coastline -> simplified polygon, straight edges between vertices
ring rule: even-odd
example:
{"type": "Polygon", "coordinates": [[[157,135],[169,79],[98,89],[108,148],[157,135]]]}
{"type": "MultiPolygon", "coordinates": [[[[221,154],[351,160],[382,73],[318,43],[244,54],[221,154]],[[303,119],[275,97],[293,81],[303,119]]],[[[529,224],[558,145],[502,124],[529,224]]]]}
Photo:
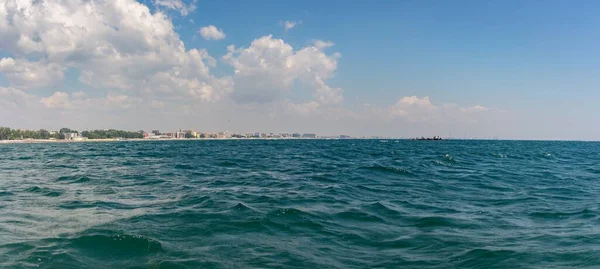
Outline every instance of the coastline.
{"type": "Polygon", "coordinates": [[[183,139],[173,138],[166,138],[154,139],[142,138],[120,139],[96,139],[74,140],[62,140],[54,139],[56,140],[46,139],[32,139],[10,140],[0,140],[0,144],[28,144],[51,143],[75,143],[98,142],[117,142],[140,141],[207,141],[230,140],[332,140],[371,139],[406,139],[404,138],[328,138],[322,137],[324,138],[187,138],[183,139]]]}

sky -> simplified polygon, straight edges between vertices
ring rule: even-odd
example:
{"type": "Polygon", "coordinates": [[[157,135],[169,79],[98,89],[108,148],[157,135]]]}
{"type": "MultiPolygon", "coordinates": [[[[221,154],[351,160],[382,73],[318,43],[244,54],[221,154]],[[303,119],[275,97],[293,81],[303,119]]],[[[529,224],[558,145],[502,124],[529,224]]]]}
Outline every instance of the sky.
{"type": "Polygon", "coordinates": [[[76,129],[174,130],[191,129],[203,132],[307,132],[325,135],[381,136],[411,137],[426,136],[525,139],[600,140],[600,53],[599,1],[468,1],[390,0],[370,1],[178,0],[35,0],[0,0],[0,127],[56,130],[65,127],[76,129]]]}

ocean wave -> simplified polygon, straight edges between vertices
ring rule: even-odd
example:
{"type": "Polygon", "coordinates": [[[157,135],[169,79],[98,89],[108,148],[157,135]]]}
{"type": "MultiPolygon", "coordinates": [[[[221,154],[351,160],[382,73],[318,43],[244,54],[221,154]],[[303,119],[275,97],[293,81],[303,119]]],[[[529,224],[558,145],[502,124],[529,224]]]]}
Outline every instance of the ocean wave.
{"type": "Polygon", "coordinates": [[[348,210],[350,211],[345,211],[337,213],[333,216],[337,219],[352,221],[363,222],[384,222],[384,220],[376,215],[370,214],[369,213],[357,210],[348,210]]]}
{"type": "Polygon", "coordinates": [[[77,251],[83,251],[93,253],[94,255],[98,255],[114,257],[125,257],[130,258],[137,255],[144,255],[152,253],[157,253],[163,251],[161,243],[154,239],[145,236],[137,235],[121,234],[111,232],[107,233],[99,233],[85,234],[68,240],[68,245],[73,249],[77,251]]]}
{"type": "Polygon", "coordinates": [[[13,196],[14,194],[13,192],[7,191],[0,191],[0,197],[9,196],[13,196]]]}
{"type": "Polygon", "coordinates": [[[62,203],[57,206],[62,209],[69,209],[73,210],[74,209],[95,208],[116,209],[135,209],[137,206],[124,204],[116,202],[104,201],[70,201],[62,203]]]}
{"type": "Polygon", "coordinates": [[[25,191],[33,193],[38,193],[45,196],[53,197],[57,197],[63,194],[62,193],[61,191],[49,188],[33,186],[33,187],[26,188],[25,191]]]}
{"type": "Polygon", "coordinates": [[[402,217],[402,212],[391,208],[392,207],[384,205],[380,202],[374,202],[376,203],[369,204],[365,206],[363,206],[363,210],[367,211],[368,212],[379,216],[391,218],[395,218],[402,217]]]}
{"type": "Polygon", "coordinates": [[[380,165],[376,164],[378,165],[374,165],[361,167],[359,169],[367,170],[369,171],[382,172],[394,174],[411,176],[415,176],[415,174],[406,169],[390,166],[380,165]]]}
{"type": "Polygon", "coordinates": [[[540,219],[555,220],[569,218],[576,218],[582,220],[592,218],[599,218],[598,212],[588,209],[583,209],[583,210],[568,212],[569,211],[564,212],[552,211],[537,211],[531,212],[527,215],[533,218],[540,219]]]}
{"type": "Polygon", "coordinates": [[[87,176],[82,176],[76,175],[78,176],[61,176],[56,179],[56,181],[62,182],[75,183],[85,183],[90,181],[91,179],[87,176]]]}
{"type": "Polygon", "coordinates": [[[445,227],[453,229],[476,229],[480,226],[470,221],[450,217],[436,216],[430,216],[424,217],[414,218],[413,222],[412,222],[415,227],[424,229],[433,228],[443,228],[445,227]]]}
{"type": "Polygon", "coordinates": [[[503,267],[502,265],[506,266],[510,266],[510,264],[518,264],[517,259],[523,256],[523,254],[519,255],[519,253],[515,251],[511,250],[496,249],[474,248],[476,249],[471,249],[453,257],[454,265],[463,268],[490,268],[491,264],[494,267],[499,268],[503,267]]]}

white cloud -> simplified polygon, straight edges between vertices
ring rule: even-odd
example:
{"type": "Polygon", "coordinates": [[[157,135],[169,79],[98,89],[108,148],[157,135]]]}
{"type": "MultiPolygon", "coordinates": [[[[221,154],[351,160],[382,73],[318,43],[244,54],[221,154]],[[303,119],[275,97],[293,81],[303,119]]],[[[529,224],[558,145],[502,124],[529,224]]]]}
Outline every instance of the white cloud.
{"type": "Polygon", "coordinates": [[[69,95],[67,93],[63,92],[55,92],[52,96],[46,97],[41,99],[41,103],[48,108],[49,108],[69,109],[73,107],[69,99],[69,95]]]}
{"type": "Polygon", "coordinates": [[[22,88],[36,88],[53,85],[63,80],[63,76],[64,68],[57,64],[43,61],[34,62],[30,62],[24,59],[2,58],[0,61],[0,72],[4,74],[12,85],[22,88]]]}
{"type": "Polygon", "coordinates": [[[301,115],[306,116],[310,115],[314,113],[319,109],[320,105],[319,103],[314,101],[311,101],[306,103],[300,104],[288,103],[288,108],[293,111],[293,112],[301,115]]]}
{"type": "Polygon", "coordinates": [[[103,100],[106,106],[117,107],[129,107],[132,103],[131,99],[127,96],[122,94],[110,94],[106,96],[104,100],[103,100]]]}
{"type": "Polygon", "coordinates": [[[182,16],[186,16],[190,13],[194,11],[196,8],[195,1],[189,4],[185,4],[182,0],[155,0],[154,2],[155,6],[165,7],[165,8],[174,10],[179,11],[182,16]]]}
{"type": "MultiPolygon", "coordinates": [[[[161,12],[152,13],[148,7],[133,0],[111,1],[91,1],[77,0],[62,2],[18,2],[10,0],[0,10],[0,37],[5,37],[0,44],[0,49],[10,54],[39,58],[37,62],[7,58],[4,70],[12,85],[22,88],[37,87],[62,80],[65,67],[78,69],[80,81],[100,91],[115,90],[131,96],[150,99],[179,98],[209,102],[222,100],[232,93],[238,101],[269,101],[284,97],[297,84],[301,88],[310,90],[316,102],[322,104],[340,104],[343,99],[341,89],[329,86],[326,82],[337,68],[338,53],[327,55],[321,49],[334,44],[329,42],[319,41],[312,46],[296,50],[282,40],[268,36],[254,40],[249,48],[229,51],[225,58],[237,69],[233,76],[214,77],[209,70],[217,64],[205,49],[186,49],[175,30],[170,18],[161,12]],[[256,57],[263,59],[264,63],[256,62],[256,57]]],[[[205,38],[222,39],[226,35],[214,25],[203,28],[205,38]]],[[[156,5],[176,9],[185,6],[182,1],[153,1],[156,5]]]]}
{"type": "Polygon", "coordinates": [[[439,108],[433,105],[430,100],[427,96],[420,98],[416,96],[406,96],[399,99],[396,104],[388,108],[389,116],[392,117],[402,117],[409,121],[427,121],[432,120],[436,117],[439,116],[438,112],[439,108]]]}
{"type": "Polygon", "coordinates": [[[428,96],[426,96],[422,98],[420,98],[416,96],[405,96],[400,99],[397,103],[397,105],[402,106],[410,106],[414,105],[428,108],[433,107],[433,106],[428,96]]]}
{"type": "Polygon", "coordinates": [[[122,94],[114,94],[112,93],[100,98],[90,98],[80,92],[77,92],[70,95],[65,92],[56,92],[52,95],[47,97],[41,98],[40,103],[47,108],[58,109],[76,109],[80,110],[99,109],[130,108],[133,105],[138,103],[139,101],[122,94]]]}
{"type": "Polygon", "coordinates": [[[15,128],[23,125],[24,124],[34,124],[34,128],[39,128],[40,124],[43,123],[45,114],[39,112],[43,109],[41,109],[38,98],[21,90],[10,87],[0,87],[0,116],[0,126],[7,126],[15,128]]]}
{"type": "Polygon", "coordinates": [[[286,32],[295,27],[298,25],[302,24],[302,21],[286,21],[284,22],[280,22],[283,28],[284,26],[284,31],[286,32]]]}
{"type": "Polygon", "coordinates": [[[14,110],[20,108],[29,108],[32,102],[35,102],[35,96],[26,93],[20,90],[10,87],[0,87],[0,111],[5,108],[5,112],[0,114],[5,115],[9,115],[13,113],[7,113],[11,110],[14,110]]]}
{"type": "Polygon", "coordinates": [[[489,111],[489,109],[485,107],[479,105],[475,105],[475,106],[463,108],[461,108],[461,111],[466,112],[482,112],[489,111]]]}
{"type": "Polygon", "coordinates": [[[330,41],[316,40],[313,41],[315,47],[319,49],[323,49],[334,46],[336,44],[330,41]]]}
{"type": "Polygon", "coordinates": [[[73,98],[78,98],[78,99],[82,98],[86,98],[87,96],[87,94],[86,93],[82,91],[77,91],[79,92],[74,92],[72,95],[73,98]]]}
{"type": "Polygon", "coordinates": [[[204,27],[200,28],[199,32],[204,39],[209,40],[221,40],[225,38],[226,36],[222,29],[219,29],[213,25],[211,25],[204,27]]]}
{"type": "Polygon", "coordinates": [[[235,68],[233,99],[242,103],[251,102],[266,103],[285,98],[296,84],[298,87],[312,90],[315,101],[323,105],[330,105],[342,103],[343,97],[343,90],[339,88],[332,88],[326,82],[334,73],[337,68],[337,61],[340,56],[339,54],[327,55],[319,48],[312,46],[296,50],[280,39],[276,39],[269,35],[254,40],[248,48],[237,49],[232,46],[228,46],[228,52],[223,59],[235,68]]]}
{"type": "Polygon", "coordinates": [[[489,109],[479,105],[468,107],[461,107],[455,104],[447,104],[437,105],[433,104],[428,96],[423,97],[413,96],[406,96],[401,98],[393,105],[386,109],[384,116],[388,119],[400,118],[409,122],[429,122],[452,121],[467,121],[472,119],[471,116],[479,112],[484,112],[489,111],[489,109]]]}
{"type": "MultiPolygon", "coordinates": [[[[16,55],[33,56],[43,59],[36,63],[18,62],[5,68],[9,78],[14,86],[25,87],[35,87],[52,80],[58,81],[62,79],[62,67],[67,66],[80,69],[80,81],[93,87],[125,90],[135,95],[144,95],[153,94],[197,97],[190,94],[189,85],[209,85],[210,92],[199,96],[200,100],[207,101],[213,96],[222,96],[219,79],[211,75],[209,66],[214,66],[215,60],[203,49],[186,50],[169,17],[159,12],[151,13],[148,7],[133,0],[111,1],[85,1],[81,0],[40,2],[18,2],[9,0],[5,5],[0,4],[0,50],[16,55]],[[37,76],[27,76],[28,70],[34,70],[37,76]]],[[[161,2],[156,4],[179,6],[176,2],[161,2]]]]}

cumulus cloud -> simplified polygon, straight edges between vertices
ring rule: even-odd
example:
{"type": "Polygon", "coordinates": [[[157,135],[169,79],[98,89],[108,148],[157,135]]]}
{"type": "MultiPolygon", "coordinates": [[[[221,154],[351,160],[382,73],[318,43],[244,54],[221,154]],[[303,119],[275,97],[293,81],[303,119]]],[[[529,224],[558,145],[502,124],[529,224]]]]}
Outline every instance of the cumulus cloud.
{"type": "Polygon", "coordinates": [[[68,109],[72,107],[72,105],[69,99],[69,95],[67,93],[63,92],[55,92],[53,95],[48,97],[42,98],[40,102],[45,106],[49,108],[55,108],[68,109]]]}
{"type": "Polygon", "coordinates": [[[248,48],[241,48],[237,49],[233,46],[228,46],[228,53],[222,58],[235,69],[233,98],[242,103],[252,102],[265,103],[285,98],[297,83],[302,88],[310,89],[316,102],[325,105],[341,104],[343,89],[330,87],[326,82],[334,73],[337,68],[337,62],[340,56],[338,53],[327,55],[319,47],[311,46],[296,50],[292,46],[281,39],[275,39],[271,34],[254,40],[248,48]]]}
{"type": "Polygon", "coordinates": [[[384,112],[385,117],[389,119],[400,118],[410,122],[436,122],[447,120],[470,120],[469,116],[475,113],[488,111],[489,109],[479,105],[468,107],[461,107],[455,104],[447,104],[437,105],[433,104],[428,96],[421,97],[415,96],[406,96],[401,98],[394,104],[388,107],[384,112]]]}
{"type": "Polygon", "coordinates": [[[32,127],[38,128],[42,122],[44,114],[40,112],[43,110],[39,104],[39,98],[21,90],[11,87],[0,87],[0,116],[0,126],[12,126],[16,127],[31,123],[36,124],[32,127]]]}
{"type": "Polygon", "coordinates": [[[188,4],[186,4],[181,0],[155,0],[154,2],[155,6],[162,7],[178,11],[182,16],[186,16],[190,13],[194,11],[196,9],[195,2],[195,1],[192,2],[188,4]]]}
{"type": "Polygon", "coordinates": [[[389,111],[392,116],[406,116],[418,114],[429,113],[434,111],[438,108],[432,104],[428,96],[421,98],[414,96],[405,96],[398,100],[397,103],[390,107],[389,111]]]}
{"type": "Polygon", "coordinates": [[[14,59],[9,57],[0,59],[0,72],[4,74],[12,85],[22,88],[38,88],[55,84],[63,80],[63,73],[65,68],[57,64],[45,61],[31,62],[24,59],[14,59]]]}
{"type": "Polygon", "coordinates": [[[316,112],[319,109],[320,105],[319,103],[314,101],[310,101],[310,102],[299,104],[289,103],[288,101],[287,106],[287,108],[291,110],[293,112],[303,116],[307,116],[312,114],[316,112]]]}
{"type": "Polygon", "coordinates": [[[90,98],[86,95],[79,92],[74,93],[70,95],[65,92],[55,92],[50,96],[41,98],[40,103],[47,108],[58,109],[77,109],[81,110],[96,109],[105,109],[128,108],[140,101],[125,95],[112,93],[100,98],[90,98]]]}
{"type": "Polygon", "coordinates": [[[221,40],[225,38],[226,36],[222,29],[218,29],[215,25],[210,25],[205,27],[200,28],[199,32],[202,37],[207,40],[221,40]]]}
{"type": "Polygon", "coordinates": [[[283,28],[284,26],[284,31],[286,32],[295,27],[298,25],[302,24],[302,21],[286,21],[284,22],[280,22],[280,24],[283,28]]]}
{"type": "Polygon", "coordinates": [[[23,91],[12,87],[0,87],[0,111],[3,111],[2,115],[12,115],[9,110],[23,109],[30,108],[32,103],[35,103],[35,96],[34,96],[23,91]]]}
{"type": "MultiPolygon", "coordinates": [[[[338,104],[342,102],[342,89],[330,86],[327,81],[337,69],[338,53],[327,55],[321,49],[332,46],[331,42],[315,41],[313,45],[296,50],[282,40],[267,36],[254,40],[248,48],[230,49],[224,59],[235,68],[234,76],[214,77],[210,69],[216,65],[216,60],[203,49],[186,49],[175,30],[170,18],[161,12],[152,13],[148,7],[133,0],[111,1],[90,1],[78,0],[59,2],[45,2],[8,0],[0,10],[0,49],[10,54],[24,56],[16,59],[12,57],[3,59],[1,70],[13,85],[21,88],[42,87],[62,80],[67,67],[77,69],[80,81],[94,88],[104,91],[108,89],[124,92],[129,96],[145,97],[149,99],[166,98],[184,98],[208,102],[216,102],[230,95],[239,102],[268,102],[280,99],[284,100],[293,87],[309,90],[320,105],[338,104]],[[31,63],[24,59],[31,56],[40,60],[31,63]]],[[[224,33],[212,24],[199,30],[204,37],[217,40],[225,37],[224,33]]],[[[180,9],[186,6],[183,2],[157,0],[153,4],[172,9],[180,9]]]]}
{"type": "MultiPolygon", "coordinates": [[[[55,80],[62,79],[62,68],[67,66],[80,69],[80,81],[94,87],[127,90],[135,94],[155,94],[186,95],[199,98],[204,101],[212,101],[212,97],[221,96],[220,80],[210,74],[210,66],[214,66],[215,60],[203,49],[186,49],[169,18],[161,12],[152,13],[148,7],[133,0],[111,1],[32,1],[18,2],[9,0],[0,7],[0,50],[16,55],[33,56],[43,59],[39,62],[33,63],[17,60],[6,60],[4,71],[16,86],[37,86],[48,82],[50,76],[55,80]],[[190,85],[196,89],[200,87],[214,92],[197,95],[190,92],[190,85]],[[35,70],[36,76],[28,76],[28,70],[35,70]]],[[[178,1],[156,1],[160,5],[178,7],[178,1]]]]}

